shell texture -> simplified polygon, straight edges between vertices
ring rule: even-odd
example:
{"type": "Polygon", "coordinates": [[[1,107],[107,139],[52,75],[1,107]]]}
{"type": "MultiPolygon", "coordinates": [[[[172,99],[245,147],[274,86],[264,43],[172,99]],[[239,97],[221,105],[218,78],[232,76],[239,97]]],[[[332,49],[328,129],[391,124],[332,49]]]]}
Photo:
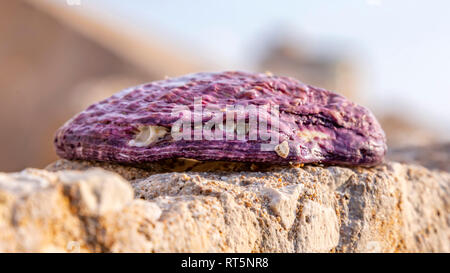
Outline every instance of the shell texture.
{"type": "Polygon", "coordinates": [[[198,73],[152,82],[124,90],[104,100],[94,104],[70,120],[57,131],[55,138],[56,153],[62,158],[138,164],[171,158],[190,158],[200,160],[216,160],[276,163],[321,163],[371,166],[382,162],[387,149],[385,134],[373,114],[367,109],[352,102],[336,93],[302,83],[292,78],[236,71],[211,73],[198,73]],[[224,121],[229,117],[235,123],[230,126],[224,121]],[[183,134],[183,138],[176,137],[176,133],[183,134]],[[257,125],[251,125],[256,119],[257,125]],[[208,123],[213,125],[206,129],[208,123]]]}

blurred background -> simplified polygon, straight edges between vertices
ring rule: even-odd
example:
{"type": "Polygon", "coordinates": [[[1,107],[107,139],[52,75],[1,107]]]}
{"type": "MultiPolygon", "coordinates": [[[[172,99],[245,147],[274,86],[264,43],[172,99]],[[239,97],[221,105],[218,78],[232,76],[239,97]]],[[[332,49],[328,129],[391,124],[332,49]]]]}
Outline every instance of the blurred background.
{"type": "MultiPolygon", "coordinates": [[[[0,0],[0,171],[15,171],[28,167],[44,167],[56,159],[52,143],[55,130],[76,113],[93,103],[129,86],[173,76],[202,71],[217,71],[234,69],[265,72],[296,77],[301,81],[336,91],[373,110],[387,133],[389,148],[395,150],[410,146],[426,147],[450,142],[450,1],[379,0],[313,1],[240,1],[174,0],[168,1],[76,0],[0,0]]],[[[448,157],[450,148],[447,144],[448,151],[442,156],[448,157]]]]}

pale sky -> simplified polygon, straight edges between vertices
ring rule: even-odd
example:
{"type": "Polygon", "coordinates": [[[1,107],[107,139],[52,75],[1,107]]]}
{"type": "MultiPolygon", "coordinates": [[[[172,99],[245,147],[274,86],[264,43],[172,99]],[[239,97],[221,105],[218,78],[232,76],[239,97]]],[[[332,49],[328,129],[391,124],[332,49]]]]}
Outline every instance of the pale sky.
{"type": "Polygon", "coordinates": [[[397,111],[418,122],[426,122],[430,125],[445,132],[450,132],[450,1],[396,0],[345,0],[275,1],[259,0],[255,1],[231,0],[181,0],[159,1],[137,0],[81,0],[81,7],[92,8],[120,19],[131,27],[143,32],[149,31],[161,33],[168,38],[181,43],[193,53],[206,59],[211,58],[221,69],[253,69],[255,52],[258,48],[258,42],[264,42],[265,35],[279,25],[291,27],[294,32],[315,44],[338,46],[350,51],[356,58],[361,68],[362,81],[360,87],[367,96],[366,105],[378,111],[388,110],[397,111]]]}

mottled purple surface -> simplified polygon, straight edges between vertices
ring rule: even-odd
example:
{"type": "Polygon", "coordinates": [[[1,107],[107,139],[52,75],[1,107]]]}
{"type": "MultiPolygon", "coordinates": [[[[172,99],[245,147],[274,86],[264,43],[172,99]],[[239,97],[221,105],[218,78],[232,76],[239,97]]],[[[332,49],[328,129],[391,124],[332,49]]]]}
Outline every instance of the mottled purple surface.
{"type": "Polygon", "coordinates": [[[223,72],[219,73],[199,73],[150,83],[124,90],[102,101],[92,105],[69,121],[56,132],[55,144],[58,155],[63,158],[138,164],[162,159],[180,157],[202,160],[218,160],[283,163],[310,163],[315,162],[354,165],[374,165],[382,162],[386,151],[385,135],[378,122],[369,110],[353,103],[342,96],[329,91],[304,84],[292,78],[242,72],[223,72]],[[280,143],[286,139],[289,144],[289,154],[285,159],[273,151],[261,151],[260,144],[269,141],[255,140],[189,140],[174,141],[170,133],[157,142],[147,147],[129,147],[128,142],[135,137],[138,127],[142,125],[156,125],[170,128],[179,117],[171,117],[171,110],[176,105],[188,105],[192,110],[194,97],[202,96],[203,104],[228,105],[254,105],[277,104],[280,110],[280,143]]]}

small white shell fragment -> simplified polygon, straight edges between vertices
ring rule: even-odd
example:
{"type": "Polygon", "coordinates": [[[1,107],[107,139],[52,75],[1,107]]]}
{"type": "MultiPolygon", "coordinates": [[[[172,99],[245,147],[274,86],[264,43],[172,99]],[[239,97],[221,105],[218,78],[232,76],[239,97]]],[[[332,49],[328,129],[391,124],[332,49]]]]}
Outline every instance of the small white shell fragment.
{"type": "Polygon", "coordinates": [[[168,129],[164,127],[160,126],[148,125],[143,125],[145,126],[141,126],[138,128],[139,132],[136,135],[134,139],[130,140],[128,143],[129,146],[141,147],[145,147],[157,141],[166,135],[168,131],[168,129]]]}
{"type": "Polygon", "coordinates": [[[281,143],[275,146],[275,151],[280,157],[285,158],[289,155],[289,145],[287,141],[286,140],[281,143]]]}

